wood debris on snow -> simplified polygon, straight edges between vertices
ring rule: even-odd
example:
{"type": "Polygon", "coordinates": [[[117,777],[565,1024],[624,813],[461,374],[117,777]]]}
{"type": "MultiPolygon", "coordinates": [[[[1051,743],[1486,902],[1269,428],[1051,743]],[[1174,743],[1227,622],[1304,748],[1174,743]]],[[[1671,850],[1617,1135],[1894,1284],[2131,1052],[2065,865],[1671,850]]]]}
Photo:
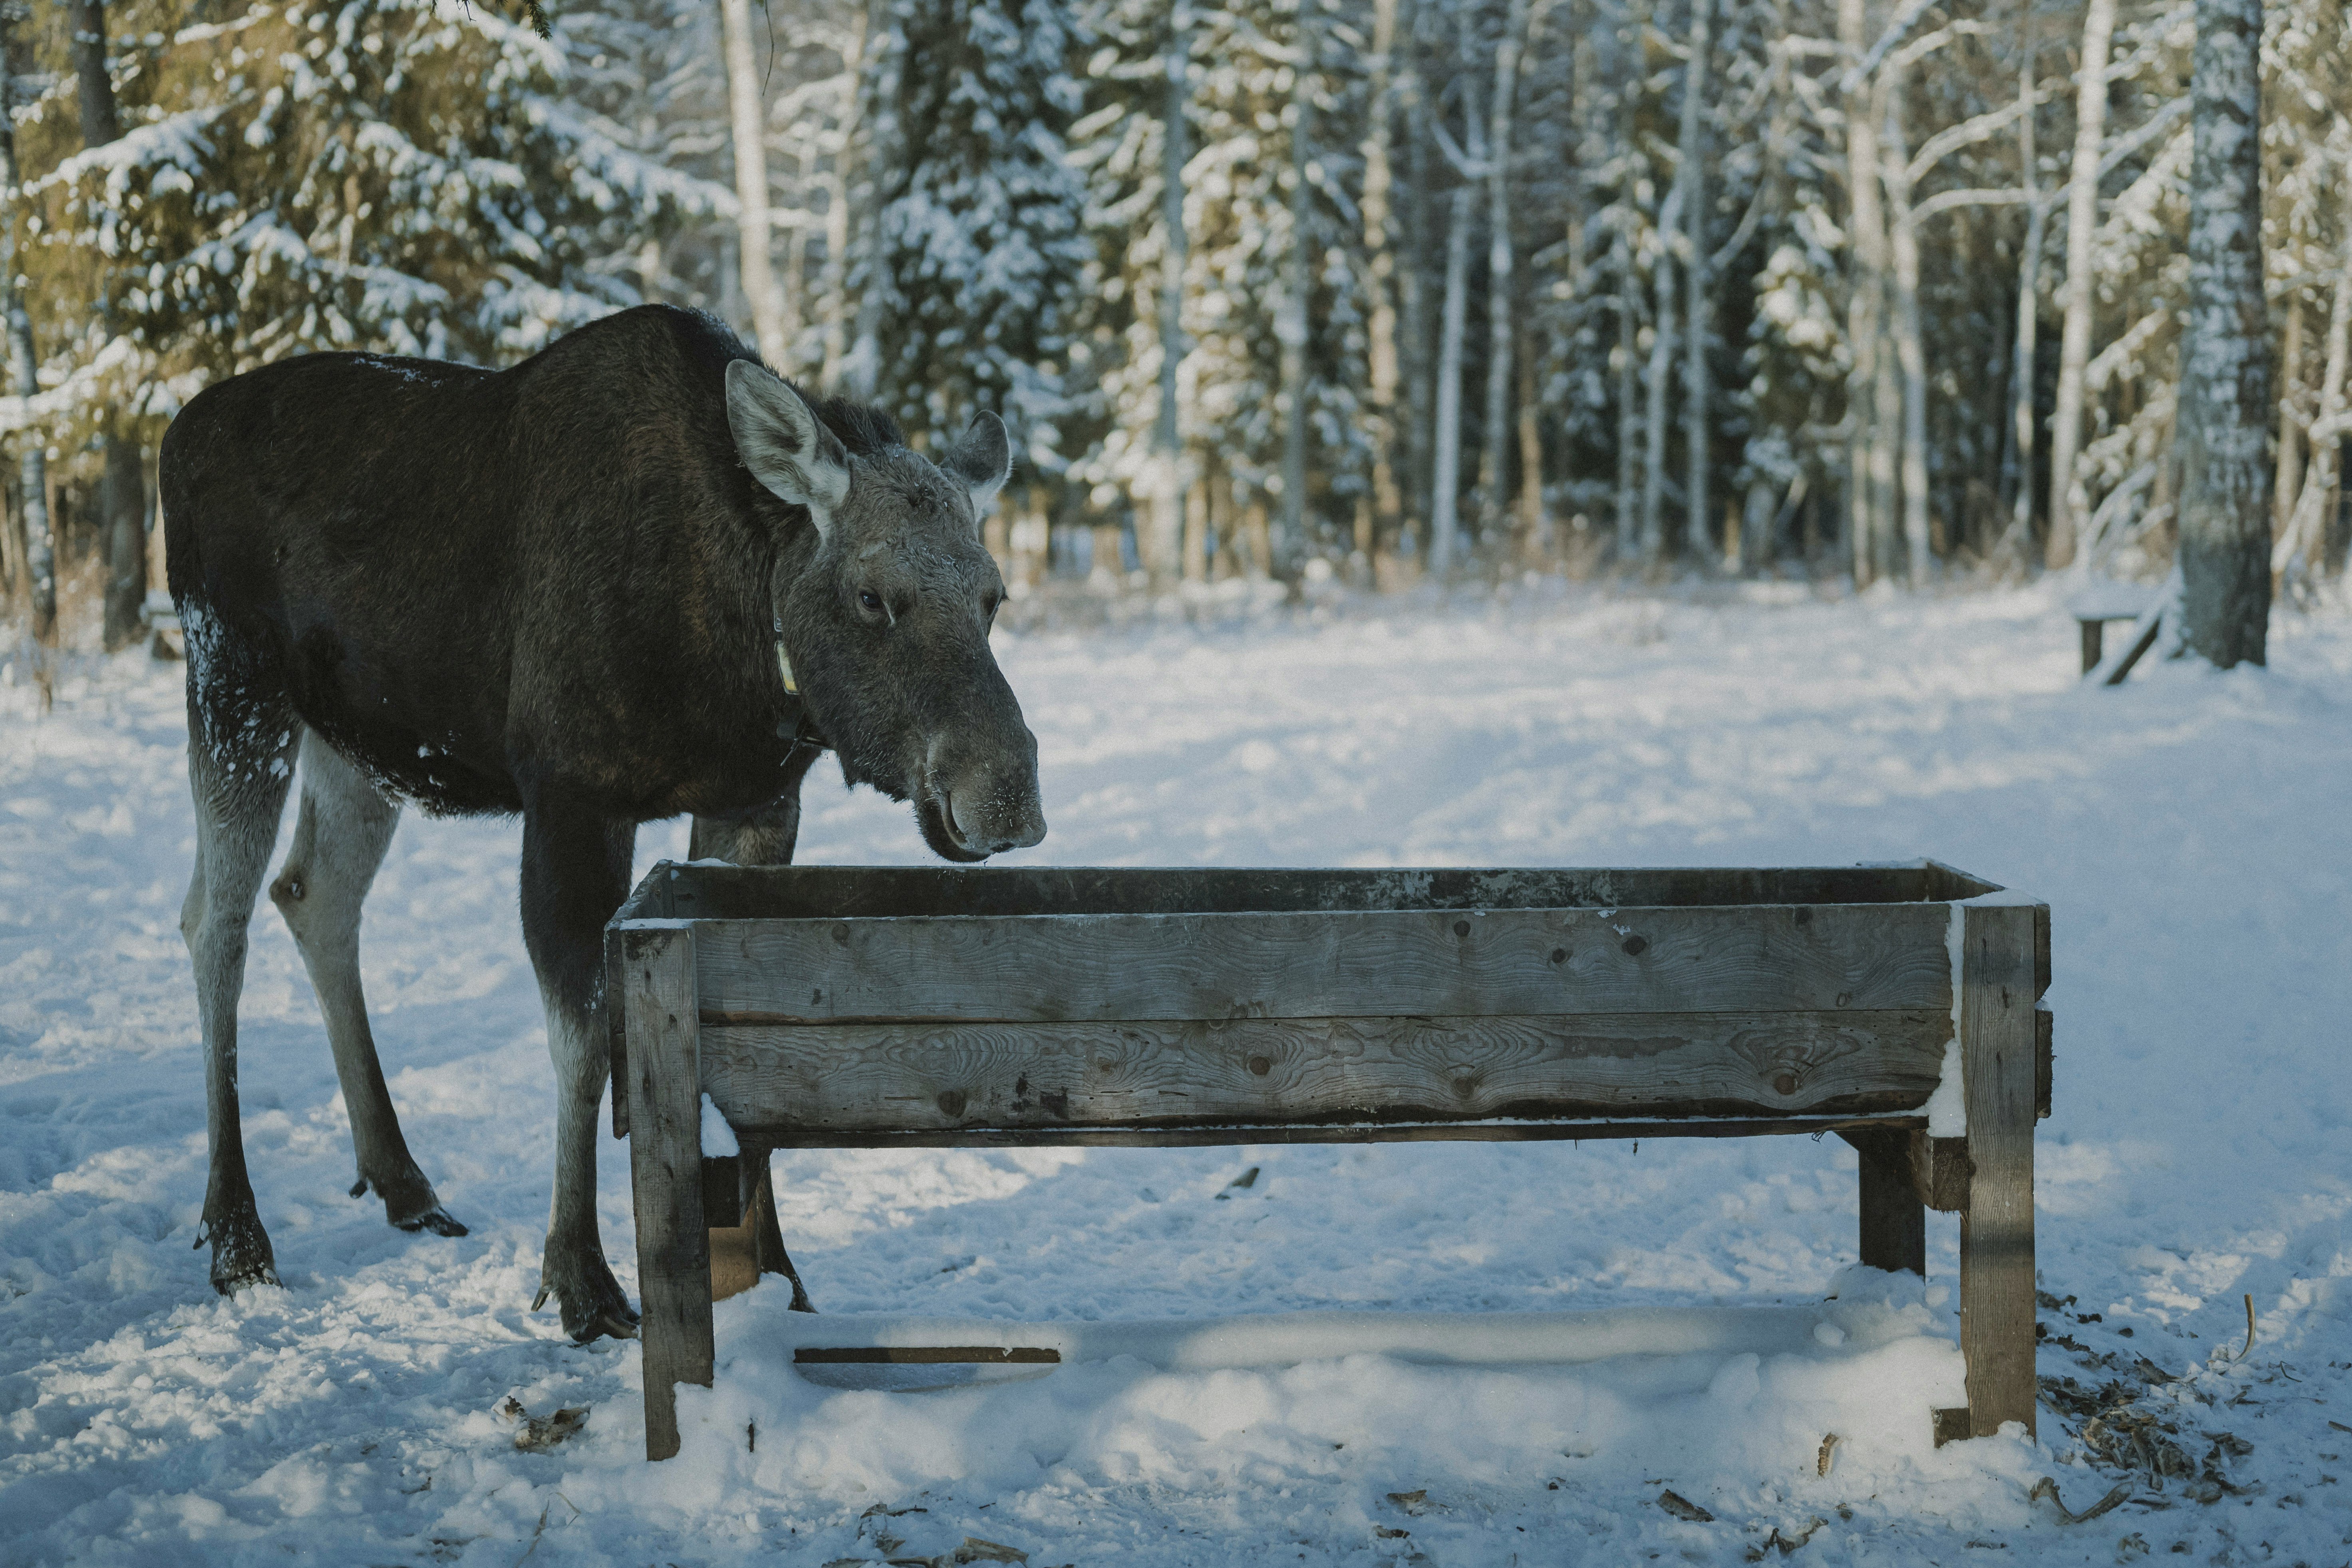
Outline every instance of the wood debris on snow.
{"type": "Polygon", "coordinates": [[[590,1412],[589,1406],[563,1407],[544,1417],[532,1416],[515,1396],[510,1394],[493,1409],[495,1414],[517,1426],[513,1438],[514,1447],[530,1453],[549,1450],[583,1429],[590,1412]]]}

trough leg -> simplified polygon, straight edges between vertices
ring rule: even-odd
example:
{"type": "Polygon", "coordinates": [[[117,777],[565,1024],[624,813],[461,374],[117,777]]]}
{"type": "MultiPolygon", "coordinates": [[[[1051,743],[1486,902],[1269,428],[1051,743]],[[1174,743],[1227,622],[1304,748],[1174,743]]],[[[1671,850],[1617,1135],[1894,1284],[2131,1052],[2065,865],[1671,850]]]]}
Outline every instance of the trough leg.
{"type": "Polygon", "coordinates": [[[1852,1130],[1840,1133],[1859,1155],[1860,1259],[1864,1265],[1890,1272],[1904,1271],[1925,1276],[1925,1210],[1909,1171],[1909,1131],[1904,1131],[1852,1130]]]}
{"type": "Polygon", "coordinates": [[[667,1458],[680,1450],[675,1384],[711,1385],[715,1355],[709,1249],[701,1194],[700,1109],[693,939],[689,930],[626,930],[623,935],[632,1175],[642,1303],[641,1339],[648,1460],[667,1458]]]}
{"type": "MultiPolygon", "coordinates": [[[[696,816],[692,822],[689,850],[690,858],[718,858],[740,865],[787,865],[793,861],[801,816],[800,790],[806,774],[822,753],[814,748],[797,748],[788,760],[779,796],[767,809],[746,816],[717,818],[696,816]]],[[[742,1186],[737,1223],[750,1230],[757,1273],[780,1275],[791,1282],[793,1310],[815,1311],[785,1248],[779,1224],[766,1149],[742,1144],[742,1186]]]]}
{"type": "Polygon", "coordinates": [[[2037,910],[2032,906],[1965,906],[1960,984],[1959,1029],[1970,1171],[1960,1238],[1961,1343],[1966,1362],[1969,1436],[1992,1435],[2006,1421],[2020,1421],[2031,1435],[2036,1425],[2033,1157],[2037,1078],[2037,910]]]}

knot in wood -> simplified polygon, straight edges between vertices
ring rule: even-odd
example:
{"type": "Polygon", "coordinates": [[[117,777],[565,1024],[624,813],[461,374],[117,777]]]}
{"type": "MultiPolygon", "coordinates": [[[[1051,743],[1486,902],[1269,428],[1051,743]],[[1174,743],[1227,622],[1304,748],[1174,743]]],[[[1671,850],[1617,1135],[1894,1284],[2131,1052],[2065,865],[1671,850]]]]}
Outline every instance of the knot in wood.
{"type": "Polygon", "coordinates": [[[960,1089],[949,1089],[940,1093],[937,1099],[938,1107],[944,1116],[951,1120],[960,1119],[964,1112],[967,1103],[967,1094],[960,1089]]]}
{"type": "Polygon", "coordinates": [[[1637,934],[1627,937],[1622,945],[1623,952],[1632,956],[1637,956],[1645,951],[1649,945],[1645,938],[1637,934]]]}
{"type": "Polygon", "coordinates": [[[1247,1068],[1252,1074],[1263,1077],[1270,1073],[1272,1064],[1269,1058],[1261,1055],[1250,1057],[1247,1060],[1247,1068]]]}
{"type": "Polygon", "coordinates": [[[1466,921],[1457,921],[1454,927],[1454,933],[1459,937],[1466,937],[1470,931],[1470,923],[1466,921]]]}
{"type": "Polygon", "coordinates": [[[1784,1096],[1790,1096],[1795,1093],[1799,1086],[1798,1075],[1794,1071],[1783,1069],[1771,1079],[1773,1089],[1784,1096]]]}
{"type": "Polygon", "coordinates": [[[837,944],[846,945],[849,939],[849,928],[845,923],[837,922],[834,927],[831,934],[837,944]]]}
{"type": "Polygon", "coordinates": [[[1570,955],[1569,950],[1562,948],[1555,948],[1549,954],[1549,962],[1555,965],[1563,963],[1570,955]]]}

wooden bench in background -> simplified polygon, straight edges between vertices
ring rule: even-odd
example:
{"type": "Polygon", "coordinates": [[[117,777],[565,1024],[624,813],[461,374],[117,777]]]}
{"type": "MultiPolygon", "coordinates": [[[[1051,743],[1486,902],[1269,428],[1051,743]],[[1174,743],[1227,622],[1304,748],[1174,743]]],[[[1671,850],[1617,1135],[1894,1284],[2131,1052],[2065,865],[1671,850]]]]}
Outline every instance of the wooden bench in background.
{"type": "Polygon", "coordinates": [[[1960,1213],[1960,1311],[1968,1407],[1937,1414],[1937,1441],[2034,1422],[2033,1131],[2050,1096],[2048,908],[1945,866],[1924,862],[1890,868],[1635,870],[1206,870],[763,868],[661,864],[640,884],[606,932],[617,1131],[629,1135],[642,1298],[648,1458],[678,1451],[675,1384],[713,1381],[713,1221],[742,1270],[753,1177],[705,1184],[700,1103],[706,1093],[747,1148],[1212,1144],[1838,1133],[1860,1152],[1860,1258],[1873,1267],[1925,1273],[1925,1208],[1960,1213]],[[1966,1114],[1964,1136],[1930,1136],[1930,1107],[1951,1061],[1959,1072],[1935,1120],[1966,1114]]]}
{"type": "Polygon", "coordinates": [[[2078,625],[2081,646],[2081,674],[2087,679],[2104,664],[2104,635],[2107,624],[2132,623],[2132,632],[2123,652],[2101,679],[2102,685],[2119,685],[2156,643],[2176,584],[2168,582],[2158,589],[2141,584],[2094,578],[2084,582],[2068,595],[2067,607],[2078,625]]]}

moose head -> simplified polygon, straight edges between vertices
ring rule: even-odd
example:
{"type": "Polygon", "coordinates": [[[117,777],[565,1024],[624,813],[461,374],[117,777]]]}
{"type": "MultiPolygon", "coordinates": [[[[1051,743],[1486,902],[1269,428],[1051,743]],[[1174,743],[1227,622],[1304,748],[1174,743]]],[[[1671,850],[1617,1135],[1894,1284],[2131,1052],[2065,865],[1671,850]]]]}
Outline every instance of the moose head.
{"type": "Polygon", "coordinates": [[[1038,787],[1035,742],[989,647],[989,631],[1006,589],[980,536],[981,520],[1011,473],[1011,444],[1001,419],[983,412],[938,462],[906,447],[877,418],[875,437],[854,453],[785,381],[752,361],[735,359],[726,368],[728,421],[740,456],[751,475],[772,494],[806,510],[817,534],[814,552],[777,582],[774,608],[783,658],[809,716],[835,751],[847,783],[869,784],[896,800],[911,800],[925,843],[944,858],[965,863],[1038,843],[1046,832],[1038,787]]]}

